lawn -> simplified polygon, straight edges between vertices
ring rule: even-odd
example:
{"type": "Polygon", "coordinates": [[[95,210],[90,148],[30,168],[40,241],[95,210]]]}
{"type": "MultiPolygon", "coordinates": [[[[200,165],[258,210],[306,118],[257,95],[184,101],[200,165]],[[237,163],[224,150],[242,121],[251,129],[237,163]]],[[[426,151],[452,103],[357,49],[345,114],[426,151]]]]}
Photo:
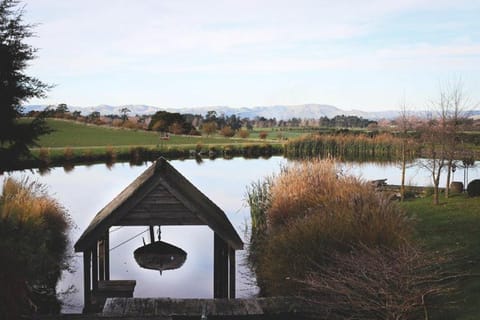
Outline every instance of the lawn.
{"type": "Polygon", "coordinates": [[[432,319],[452,319],[471,320],[480,318],[480,197],[470,198],[463,194],[453,196],[448,199],[441,199],[441,205],[433,206],[431,197],[422,198],[404,202],[402,205],[416,221],[417,236],[425,245],[430,250],[439,254],[450,252],[454,253],[454,264],[459,273],[467,273],[472,275],[461,281],[461,291],[457,299],[458,309],[444,313],[432,319]]]}
{"type": "Polygon", "coordinates": [[[227,138],[220,136],[203,137],[191,136],[183,136],[171,135],[169,140],[161,140],[158,133],[150,131],[122,129],[107,127],[83,124],[71,121],[67,121],[52,119],[48,119],[46,123],[55,131],[50,134],[41,136],[38,143],[40,147],[56,148],[73,147],[71,148],[84,147],[126,146],[169,146],[205,144],[222,144],[257,143],[260,141],[256,139],[227,138]]]}

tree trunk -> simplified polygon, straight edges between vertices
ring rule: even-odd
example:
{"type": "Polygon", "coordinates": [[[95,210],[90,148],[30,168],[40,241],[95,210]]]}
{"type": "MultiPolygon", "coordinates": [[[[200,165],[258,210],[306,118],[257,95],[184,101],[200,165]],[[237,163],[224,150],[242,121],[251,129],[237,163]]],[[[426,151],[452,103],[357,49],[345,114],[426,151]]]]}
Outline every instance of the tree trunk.
{"type": "Polygon", "coordinates": [[[449,197],[450,183],[451,177],[451,173],[453,162],[453,161],[451,158],[448,162],[447,171],[447,176],[445,190],[445,198],[447,198],[449,197]]]}
{"type": "Polygon", "coordinates": [[[402,148],[402,162],[401,181],[401,189],[400,187],[401,200],[403,203],[405,196],[405,184],[406,166],[406,150],[405,141],[403,141],[402,148]]]}

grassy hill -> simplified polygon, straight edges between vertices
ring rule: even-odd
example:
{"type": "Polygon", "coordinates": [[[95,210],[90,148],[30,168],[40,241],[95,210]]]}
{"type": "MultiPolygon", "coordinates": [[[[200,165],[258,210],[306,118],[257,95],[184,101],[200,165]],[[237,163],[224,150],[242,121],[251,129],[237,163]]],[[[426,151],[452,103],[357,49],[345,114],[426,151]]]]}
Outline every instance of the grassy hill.
{"type": "Polygon", "coordinates": [[[250,143],[254,142],[258,143],[258,140],[252,139],[226,138],[220,136],[204,137],[171,135],[169,140],[161,140],[157,132],[137,130],[121,129],[116,128],[82,124],[77,122],[52,119],[48,119],[46,123],[55,131],[50,134],[41,136],[38,143],[40,147],[49,148],[84,147],[127,146],[149,146],[151,147],[159,145],[165,146],[182,145],[212,144],[250,143]]]}

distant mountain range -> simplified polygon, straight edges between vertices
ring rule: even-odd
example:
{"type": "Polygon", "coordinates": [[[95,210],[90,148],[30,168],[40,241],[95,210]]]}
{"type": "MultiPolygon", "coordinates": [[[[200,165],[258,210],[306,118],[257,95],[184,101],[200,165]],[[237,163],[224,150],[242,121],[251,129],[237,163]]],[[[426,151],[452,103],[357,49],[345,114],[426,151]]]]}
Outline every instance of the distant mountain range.
{"type": "MultiPolygon", "coordinates": [[[[218,115],[223,115],[227,116],[236,115],[242,118],[253,118],[257,117],[274,118],[278,120],[285,120],[293,118],[308,119],[324,117],[332,118],[338,115],[356,116],[371,120],[388,119],[392,119],[398,116],[398,110],[380,111],[375,111],[369,112],[358,110],[343,110],[335,106],[320,104],[304,104],[302,105],[284,105],[266,106],[244,107],[235,108],[226,106],[215,106],[188,108],[163,108],[145,105],[124,105],[120,106],[102,105],[91,107],[84,107],[68,106],[70,111],[79,111],[84,115],[97,111],[103,115],[114,114],[120,114],[121,108],[128,108],[132,115],[146,115],[153,114],[158,111],[162,111],[176,112],[184,114],[197,114],[204,115],[209,111],[216,111],[218,115]]],[[[25,105],[24,109],[26,113],[30,111],[40,111],[45,109],[46,105],[25,105]]],[[[480,110],[472,112],[472,116],[480,115],[480,110]]]]}

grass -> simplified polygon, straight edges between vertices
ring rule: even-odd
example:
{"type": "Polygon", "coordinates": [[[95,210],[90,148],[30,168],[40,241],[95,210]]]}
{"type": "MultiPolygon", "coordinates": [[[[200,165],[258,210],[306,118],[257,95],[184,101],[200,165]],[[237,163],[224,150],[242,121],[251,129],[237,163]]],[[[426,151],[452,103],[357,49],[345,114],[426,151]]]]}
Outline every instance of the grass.
{"type": "Polygon", "coordinates": [[[432,206],[432,197],[427,197],[404,202],[402,205],[412,217],[416,217],[416,237],[423,242],[428,249],[433,252],[443,253],[454,252],[455,264],[460,273],[471,273],[472,276],[462,281],[459,303],[459,308],[451,313],[443,313],[439,319],[452,319],[469,320],[478,319],[480,312],[480,197],[470,198],[462,194],[452,196],[448,199],[442,199],[440,205],[432,206]]]}
{"type": "Polygon", "coordinates": [[[41,136],[38,142],[39,146],[46,148],[83,147],[128,146],[162,146],[187,145],[195,146],[197,144],[216,144],[239,143],[247,143],[258,142],[258,140],[252,139],[248,139],[226,138],[219,136],[204,137],[171,135],[169,140],[160,140],[158,133],[150,131],[134,130],[122,129],[82,124],[77,122],[51,119],[47,119],[48,125],[56,131],[47,135],[41,136]]]}

